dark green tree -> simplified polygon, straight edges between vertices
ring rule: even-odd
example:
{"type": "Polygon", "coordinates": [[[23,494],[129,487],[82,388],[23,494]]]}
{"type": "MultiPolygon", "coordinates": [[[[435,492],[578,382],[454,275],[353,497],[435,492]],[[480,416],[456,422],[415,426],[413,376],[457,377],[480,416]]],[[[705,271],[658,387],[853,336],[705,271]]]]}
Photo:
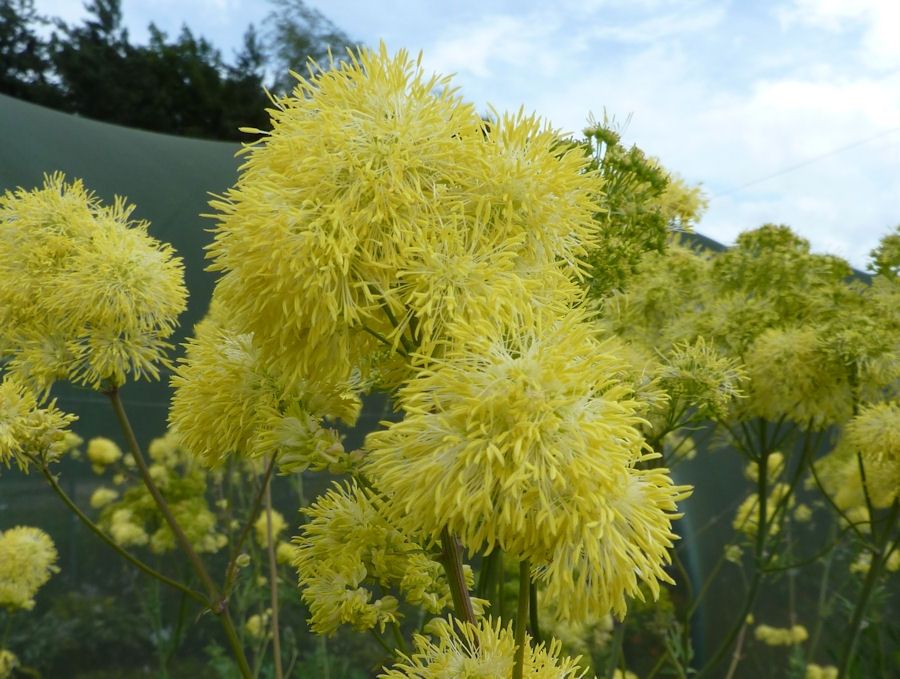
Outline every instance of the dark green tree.
{"type": "Polygon", "coordinates": [[[273,90],[278,93],[287,93],[293,88],[295,81],[289,71],[305,74],[308,61],[312,59],[324,68],[328,68],[329,52],[338,60],[345,58],[347,47],[354,47],[356,43],[319,11],[306,5],[302,0],[270,0],[274,8],[265,21],[270,42],[269,56],[274,72],[273,90]]]}
{"type": "Polygon", "coordinates": [[[43,40],[35,29],[40,26],[46,25],[50,22],[36,12],[33,0],[0,0],[0,92],[19,98],[57,107],[60,103],[60,91],[51,80],[52,65],[50,60],[47,41],[43,40]]]}

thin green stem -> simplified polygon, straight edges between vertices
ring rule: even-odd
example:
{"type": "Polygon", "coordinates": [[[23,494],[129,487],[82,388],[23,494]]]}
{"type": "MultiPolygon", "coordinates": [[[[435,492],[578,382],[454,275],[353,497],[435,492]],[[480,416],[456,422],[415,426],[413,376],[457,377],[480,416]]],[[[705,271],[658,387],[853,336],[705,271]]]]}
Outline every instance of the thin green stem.
{"type": "Polygon", "coordinates": [[[869,570],[867,574],[849,626],[849,639],[844,649],[839,668],[838,679],[846,677],[853,657],[870,597],[880,575],[886,559],[887,553],[886,547],[893,527],[900,512],[900,500],[895,500],[889,512],[887,524],[882,535],[878,540],[872,558],[869,570]]]}
{"type": "Polygon", "coordinates": [[[442,553],[440,561],[445,571],[453,600],[456,617],[463,621],[475,624],[475,616],[464,575],[462,559],[462,550],[456,538],[445,528],[442,533],[441,543],[442,547],[442,553]]]}
{"type": "Polygon", "coordinates": [[[530,633],[534,643],[541,644],[541,637],[539,623],[539,616],[537,592],[537,587],[535,582],[531,579],[529,573],[529,621],[530,633]]]}
{"type": "Polygon", "coordinates": [[[513,679],[522,679],[523,676],[527,621],[529,616],[530,584],[530,564],[527,559],[520,562],[519,575],[519,587],[517,616],[515,622],[515,638],[516,648],[513,672],[513,679]]]}
{"type": "MultiPolygon", "coordinates": [[[[622,645],[624,641],[625,624],[624,620],[616,626],[613,637],[612,648],[605,674],[605,679],[612,679],[621,654],[622,645]]],[[[667,643],[667,651],[674,660],[674,655],[671,651],[667,643]]]]}
{"type": "MultiPolygon", "coordinates": [[[[272,525],[271,479],[267,479],[265,483],[265,503],[268,563],[269,567],[269,581],[274,665],[276,679],[283,679],[283,669],[282,664],[279,619],[278,586],[278,573],[272,525]]],[[[274,461],[275,454],[271,457],[274,461]]]]}
{"type": "Polygon", "coordinates": [[[128,552],[113,541],[111,537],[107,534],[89,518],[81,510],[61,487],[46,465],[38,465],[51,487],[64,503],[79,519],[83,524],[118,554],[145,574],[181,592],[206,608],[210,607],[210,602],[201,594],[193,590],[184,584],[166,576],[128,552]]]}
{"type": "Polygon", "coordinates": [[[254,500],[249,516],[244,524],[237,540],[231,550],[231,555],[225,573],[224,597],[228,597],[234,585],[237,569],[236,561],[252,526],[258,517],[275,465],[276,456],[273,455],[270,459],[264,474],[261,485],[254,500]]]}
{"type": "Polygon", "coordinates": [[[228,611],[227,599],[223,598],[193,546],[172,513],[171,509],[150,475],[147,463],[126,413],[117,388],[113,388],[106,392],[143,481],[163,517],[173,533],[179,546],[188,558],[195,572],[205,587],[213,611],[220,619],[233,654],[242,674],[246,679],[250,679],[252,675],[246,656],[228,611]]]}

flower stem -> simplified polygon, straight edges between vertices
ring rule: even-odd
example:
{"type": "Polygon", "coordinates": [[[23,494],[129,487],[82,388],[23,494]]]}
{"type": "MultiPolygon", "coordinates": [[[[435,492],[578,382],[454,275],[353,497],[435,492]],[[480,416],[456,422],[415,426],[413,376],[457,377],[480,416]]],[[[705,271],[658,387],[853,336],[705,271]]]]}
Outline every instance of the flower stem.
{"type": "Polygon", "coordinates": [[[516,650],[512,679],[522,679],[524,667],[525,640],[527,623],[529,616],[530,584],[530,563],[528,559],[520,561],[518,607],[515,625],[515,636],[516,650]]]}
{"type": "Polygon", "coordinates": [[[205,607],[209,607],[209,601],[201,594],[181,583],[164,575],[128,552],[116,543],[98,526],[89,518],[81,510],[65,492],[50,471],[47,466],[41,464],[40,469],[52,488],[64,503],[80,520],[88,528],[124,559],[146,574],[179,591],[205,607]]]}
{"type": "Polygon", "coordinates": [[[225,573],[225,583],[223,595],[227,597],[230,593],[233,586],[237,570],[236,560],[253,524],[257,518],[275,465],[275,456],[273,456],[270,461],[266,469],[261,485],[254,501],[250,512],[238,538],[231,550],[231,555],[225,573]]]}
{"type": "Polygon", "coordinates": [[[267,548],[269,567],[269,583],[271,604],[271,613],[273,644],[273,654],[276,679],[283,679],[279,623],[278,590],[278,573],[272,527],[271,481],[269,477],[265,483],[265,502],[266,516],[267,548]]]}
{"type": "MultiPolygon", "coordinates": [[[[884,532],[875,546],[869,570],[864,581],[863,587],[856,604],[849,628],[849,639],[843,653],[839,669],[838,679],[842,679],[847,676],[859,637],[864,616],[873,590],[881,573],[888,554],[885,548],[900,511],[900,500],[895,500],[890,510],[884,532]]],[[[874,522],[871,528],[874,532],[874,522]]]]}
{"type": "Polygon", "coordinates": [[[179,546],[188,558],[196,574],[205,587],[213,611],[220,619],[230,646],[243,677],[251,679],[252,672],[228,611],[227,600],[222,596],[180,525],[175,518],[169,506],[150,475],[148,466],[137,440],[119,395],[118,389],[114,387],[105,393],[109,398],[118,421],[139,471],[141,477],[163,517],[173,533],[179,546]]]}
{"type": "Polygon", "coordinates": [[[449,530],[445,528],[442,533],[441,541],[442,547],[441,563],[446,574],[453,601],[456,617],[463,621],[475,624],[475,617],[464,574],[462,560],[462,550],[456,538],[450,534],[449,530]]]}

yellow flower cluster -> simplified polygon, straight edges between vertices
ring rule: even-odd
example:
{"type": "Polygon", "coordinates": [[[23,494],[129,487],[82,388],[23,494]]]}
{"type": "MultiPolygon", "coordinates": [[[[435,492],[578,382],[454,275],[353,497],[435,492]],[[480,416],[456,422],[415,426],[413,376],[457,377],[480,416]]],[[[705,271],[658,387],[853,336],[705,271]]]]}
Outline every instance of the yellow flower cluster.
{"type": "Polygon", "coordinates": [[[763,417],[773,422],[784,416],[801,426],[819,429],[845,421],[852,413],[853,396],[845,370],[835,357],[827,352],[814,328],[804,327],[791,329],[770,329],[761,334],[751,346],[745,358],[750,381],[749,398],[746,403],[747,414],[763,417]]]}
{"type": "MultiPolygon", "coordinates": [[[[398,600],[389,594],[373,600],[373,585],[378,584],[383,591],[394,585],[409,603],[422,606],[428,612],[439,613],[451,603],[450,593],[440,566],[426,555],[422,548],[388,522],[383,501],[355,485],[341,486],[337,484],[303,512],[312,520],[302,527],[301,536],[295,539],[296,549],[293,565],[297,568],[303,598],[311,611],[310,628],[318,634],[333,634],[341,624],[349,624],[362,631],[399,620],[398,600]]],[[[473,584],[472,572],[467,569],[469,585],[473,584]]],[[[481,602],[475,601],[479,611],[481,602]]]]}
{"type": "Polygon", "coordinates": [[[38,528],[19,526],[0,532],[0,605],[12,609],[19,608],[29,610],[35,606],[34,598],[38,589],[45,584],[58,569],[55,564],[58,556],[54,543],[48,534],[38,528]]]}
{"type": "Polygon", "coordinates": [[[260,639],[270,634],[269,628],[271,611],[268,608],[264,613],[251,615],[246,621],[244,625],[244,629],[251,638],[256,639],[260,639]]]}
{"type": "Polygon", "coordinates": [[[801,625],[794,625],[789,628],[778,628],[761,624],[756,627],[754,631],[754,635],[756,639],[770,646],[782,646],[797,645],[804,642],[808,639],[808,633],[805,627],[801,625]]]}
{"type": "Polygon", "coordinates": [[[739,362],[722,354],[711,344],[700,337],[693,342],[677,342],[665,356],[658,373],[661,388],[673,399],[680,399],[684,405],[694,407],[703,418],[726,418],[735,399],[743,397],[742,385],[747,381],[747,377],[739,362]]]}
{"type": "Polygon", "coordinates": [[[866,473],[866,481],[873,505],[877,507],[888,507],[900,495],[900,402],[881,403],[864,407],[846,426],[845,432],[846,440],[845,445],[853,452],[859,452],[862,457],[866,473]]]}
{"type": "Polygon", "coordinates": [[[442,358],[432,360],[398,394],[405,419],[367,437],[367,474],[392,500],[395,519],[436,540],[446,526],[471,551],[486,551],[498,546],[517,560],[530,559],[554,596],[565,602],[564,617],[595,607],[624,614],[623,592],[636,597],[639,578],[654,586],[657,579],[669,580],[662,568],[673,537],[669,523],[675,515],[675,501],[685,495],[686,488],[674,486],[665,470],[641,471],[634,466],[643,458],[637,402],[630,399],[630,391],[615,378],[621,362],[606,352],[590,322],[580,313],[548,318],[537,312],[528,319],[483,319],[479,324],[454,325],[454,342],[442,358]]]}
{"type": "Polygon", "coordinates": [[[54,401],[43,407],[39,405],[35,394],[16,380],[6,377],[0,384],[0,462],[8,467],[13,460],[23,471],[27,470],[32,455],[44,463],[54,462],[67,451],[81,442],[81,438],[75,437],[68,430],[69,425],[78,418],[74,415],[66,414],[57,409],[54,401]]]}
{"type": "Polygon", "coordinates": [[[15,654],[8,650],[0,648],[0,679],[7,679],[12,676],[13,671],[20,665],[18,658],[15,654]]]}
{"type": "Polygon", "coordinates": [[[91,463],[95,472],[99,474],[103,472],[107,466],[114,464],[122,458],[122,453],[118,445],[113,441],[107,438],[101,437],[95,437],[89,441],[86,453],[88,459],[91,463]]]}
{"type": "Polygon", "coordinates": [[[216,290],[242,332],[253,333],[264,363],[288,382],[346,383],[385,337],[395,348],[413,342],[424,348],[441,338],[445,323],[489,303],[492,310],[530,292],[545,298],[584,270],[583,257],[594,238],[593,201],[602,188],[597,174],[587,170],[589,160],[579,148],[564,146],[558,133],[527,115],[499,116],[488,124],[451,88],[449,78],[426,77],[421,66],[403,51],[391,57],[383,45],[378,51],[362,50],[348,61],[299,81],[292,95],[278,100],[271,129],[259,143],[250,147],[237,185],[213,205],[219,210],[219,224],[211,250],[212,269],[224,272],[216,290]]]}
{"type": "MultiPolygon", "coordinates": [[[[795,500],[792,494],[786,501],[786,506],[779,510],[779,506],[790,493],[790,486],[785,483],[777,483],[769,487],[767,495],[766,508],[766,520],[767,536],[776,536],[780,532],[781,521],[775,519],[783,519],[787,510],[793,507],[795,500]],[[779,515],[776,517],[775,511],[779,511],[779,515]]],[[[757,535],[759,527],[759,515],[760,511],[758,493],[751,493],[738,508],[732,525],[737,530],[752,538],[757,535]]]]}
{"type": "Polygon", "coordinates": [[[119,493],[112,489],[104,487],[98,487],[92,494],[89,501],[90,506],[95,509],[101,509],[115,500],[119,497],[119,493]]]}
{"type": "MultiPolygon", "coordinates": [[[[269,544],[268,531],[268,513],[265,508],[260,513],[254,525],[255,536],[258,544],[263,548],[267,548],[269,544]]],[[[280,535],[286,527],[286,522],[282,514],[276,510],[272,510],[271,515],[271,529],[272,539],[277,541],[280,535]]]]}
{"type": "MultiPolygon", "coordinates": [[[[446,677],[480,677],[501,679],[512,676],[516,647],[512,627],[502,627],[500,621],[482,620],[476,625],[460,621],[451,617],[429,627],[437,632],[437,640],[419,634],[415,638],[415,652],[408,656],[404,656],[391,668],[379,675],[379,679],[440,679],[446,677]]],[[[526,634],[522,677],[526,679],[581,679],[587,672],[578,666],[577,659],[560,657],[560,643],[554,639],[549,645],[540,644],[534,647],[526,634]]]]}
{"type": "Polygon", "coordinates": [[[0,222],[5,236],[0,241],[0,354],[9,360],[9,371],[45,394],[57,379],[66,379],[96,389],[123,384],[127,376],[158,378],[159,366],[168,365],[167,342],[186,303],[182,264],[169,246],[161,244],[147,234],[148,223],[131,219],[134,207],[117,197],[111,206],[105,206],[78,181],[67,183],[61,173],[45,176],[42,188],[9,192],[0,197],[0,222]]]}
{"type": "Polygon", "coordinates": [[[813,663],[806,665],[805,679],[838,679],[839,673],[838,668],[830,665],[826,666],[821,666],[813,663]]]}
{"type": "Polygon", "coordinates": [[[299,402],[319,416],[327,414],[352,422],[358,413],[359,399],[347,389],[313,393],[298,387],[286,393],[281,380],[263,366],[252,334],[234,332],[229,329],[221,305],[215,302],[210,316],[195,327],[195,337],[187,343],[185,357],[180,363],[172,380],[175,391],[171,404],[169,422],[177,438],[183,445],[210,465],[220,464],[230,452],[254,458],[279,452],[282,471],[291,472],[306,469],[341,471],[346,458],[339,436],[334,430],[320,426],[316,418],[300,408],[299,402]]]}

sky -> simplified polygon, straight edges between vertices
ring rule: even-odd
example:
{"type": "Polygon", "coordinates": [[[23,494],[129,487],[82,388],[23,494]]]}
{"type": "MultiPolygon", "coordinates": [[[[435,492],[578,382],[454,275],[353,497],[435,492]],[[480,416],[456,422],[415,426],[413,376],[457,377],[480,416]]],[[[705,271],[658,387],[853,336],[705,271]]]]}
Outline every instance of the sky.
{"type": "MultiPolygon", "coordinates": [[[[404,0],[307,0],[353,39],[373,47],[383,39],[390,50],[422,51],[425,70],[454,75],[454,84],[480,109],[535,111],[565,132],[580,133],[590,117],[612,116],[624,129],[624,142],[636,144],[692,184],[701,184],[711,203],[696,231],[729,245],[740,232],[768,222],[786,224],[811,242],[813,251],[842,256],[861,269],[880,238],[900,223],[900,6],[899,0],[560,0],[552,4],[535,0],[446,0],[439,2],[404,0]]],[[[260,24],[271,8],[266,2],[241,0],[123,0],[124,19],[133,42],[145,42],[149,22],[174,35],[183,23],[212,42],[230,60],[249,22],[260,24]]],[[[36,0],[38,10],[76,23],[86,15],[79,0],[36,0]]]]}

